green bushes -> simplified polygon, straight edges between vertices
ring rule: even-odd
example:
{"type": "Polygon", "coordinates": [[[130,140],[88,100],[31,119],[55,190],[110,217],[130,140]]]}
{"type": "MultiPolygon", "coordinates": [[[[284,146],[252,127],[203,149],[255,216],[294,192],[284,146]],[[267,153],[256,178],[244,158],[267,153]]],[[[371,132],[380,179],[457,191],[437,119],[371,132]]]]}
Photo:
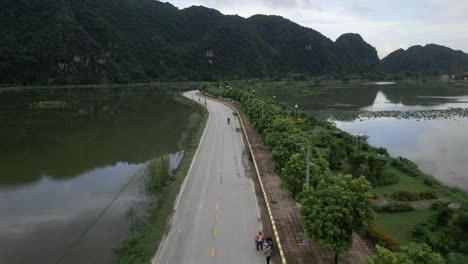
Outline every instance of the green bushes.
{"type": "Polygon", "coordinates": [[[395,184],[399,182],[399,175],[396,174],[390,171],[384,171],[380,178],[376,179],[374,183],[372,184],[375,186],[383,186],[388,185],[395,184]]]}
{"type": "Polygon", "coordinates": [[[393,159],[391,163],[391,165],[392,165],[397,168],[404,172],[409,174],[409,175],[414,177],[422,175],[421,171],[418,168],[416,164],[407,159],[402,157],[398,157],[397,159],[393,159]]]}
{"type": "Polygon", "coordinates": [[[399,182],[399,176],[393,172],[387,171],[385,169],[388,160],[382,158],[378,158],[373,156],[357,155],[352,155],[349,160],[351,166],[349,172],[356,177],[360,175],[364,175],[368,181],[372,183],[373,186],[380,186],[394,184],[399,182]]]}
{"type": "Polygon", "coordinates": [[[413,237],[418,242],[426,243],[434,249],[443,254],[446,255],[450,253],[455,253],[468,254],[468,211],[464,208],[453,210],[442,204],[439,204],[435,209],[438,213],[426,221],[416,226],[413,231],[413,237]]]}
{"type": "Polygon", "coordinates": [[[435,191],[414,192],[405,191],[398,191],[394,193],[393,193],[391,197],[396,200],[399,201],[414,201],[430,199],[437,199],[437,195],[435,191]]]}
{"type": "Polygon", "coordinates": [[[395,252],[400,250],[400,243],[391,237],[390,235],[386,234],[384,230],[378,226],[373,222],[372,222],[369,229],[368,234],[367,234],[369,238],[374,244],[379,245],[391,251],[395,252]]]}
{"type": "Polygon", "coordinates": [[[407,264],[411,263],[424,264],[442,264],[444,263],[443,259],[440,254],[433,252],[431,248],[426,244],[418,244],[413,242],[401,247],[401,252],[392,252],[384,248],[377,246],[377,253],[369,258],[364,264],[390,264],[403,263],[407,264]]]}
{"type": "MultiPolygon", "coordinates": [[[[295,112],[285,106],[276,104],[256,97],[249,90],[233,89],[225,89],[222,93],[223,96],[234,100],[240,102],[245,112],[256,129],[261,136],[265,144],[272,153],[272,157],[275,163],[275,170],[282,179],[283,185],[288,191],[291,197],[295,199],[299,199],[300,195],[304,189],[306,169],[306,158],[304,154],[307,146],[312,146],[312,144],[299,126],[309,125],[315,125],[317,121],[313,117],[310,121],[306,120],[303,124],[296,124],[292,121],[295,116],[295,112]]],[[[331,174],[329,168],[327,161],[323,159],[316,149],[312,147],[310,168],[311,184],[312,188],[318,181],[320,177],[324,177],[331,174]]],[[[207,90],[211,91],[209,88],[205,87],[207,90]]]]}
{"type": "Polygon", "coordinates": [[[159,158],[157,158],[148,162],[145,169],[146,176],[145,181],[145,187],[147,192],[152,194],[156,194],[162,190],[168,183],[171,178],[169,170],[169,159],[168,155],[163,155],[159,158]]]}
{"type": "Polygon", "coordinates": [[[414,211],[415,209],[411,205],[407,203],[395,202],[392,201],[382,206],[375,206],[374,209],[377,212],[386,212],[390,213],[403,212],[414,211]]]}
{"type": "Polygon", "coordinates": [[[438,183],[435,179],[431,178],[425,178],[424,180],[424,184],[431,187],[436,186],[438,183]]]}
{"type": "Polygon", "coordinates": [[[377,148],[376,152],[381,155],[389,156],[388,152],[385,148],[381,147],[377,148]]]}

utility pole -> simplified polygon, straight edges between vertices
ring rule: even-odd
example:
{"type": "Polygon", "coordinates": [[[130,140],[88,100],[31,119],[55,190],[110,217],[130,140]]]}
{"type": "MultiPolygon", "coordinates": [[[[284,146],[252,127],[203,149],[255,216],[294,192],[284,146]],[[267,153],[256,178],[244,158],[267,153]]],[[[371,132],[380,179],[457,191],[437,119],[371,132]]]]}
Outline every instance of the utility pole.
{"type": "MultiPolygon", "coordinates": [[[[306,189],[308,190],[310,187],[310,163],[310,145],[306,145],[305,148],[306,146],[306,189]]],[[[298,146],[303,147],[305,146],[303,145],[298,143],[292,140],[288,139],[285,139],[288,141],[298,146]]]]}
{"type": "Polygon", "coordinates": [[[306,148],[307,153],[307,157],[306,170],[306,189],[309,190],[310,186],[310,171],[309,173],[310,169],[310,147],[308,144],[306,148]]]}
{"type": "Polygon", "coordinates": [[[262,106],[262,115],[261,116],[263,120],[264,114],[264,104],[265,104],[263,101],[262,106]]]}

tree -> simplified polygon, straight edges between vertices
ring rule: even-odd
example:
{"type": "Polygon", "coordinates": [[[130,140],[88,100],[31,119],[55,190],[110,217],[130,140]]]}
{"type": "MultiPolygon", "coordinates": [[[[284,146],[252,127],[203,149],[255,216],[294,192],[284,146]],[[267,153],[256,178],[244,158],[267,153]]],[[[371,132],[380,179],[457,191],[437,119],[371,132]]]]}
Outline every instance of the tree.
{"type": "Polygon", "coordinates": [[[459,252],[461,252],[465,254],[468,254],[468,211],[459,209],[459,211],[454,217],[452,221],[450,221],[449,226],[450,229],[449,234],[451,234],[454,239],[456,246],[455,246],[459,252]]]}
{"type": "Polygon", "coordinates": [[[284,167],[281,171],[281,177],[285,186],[288,190],[290,195],[295,199],[297,198],[299,194],[303,191],[305,182],[306,172],[306,161],[304,155],[300,154],[301,153],[297,153],[292,155],[286,163],[284,167]]]}
{"type": "Polygon", "coordinates": [[[341,159],[341,151],[337,143],[336,144],[335,142],[331,144],[328,151],[328,157],[327,155],[329,165],[331,169],[336,170],[341,169],[342,164],[341,159]]]}
{"type": "Polygon", "coordinates": [[[366,264],[392,264],[396,263],[403,264],[440,264],[445,263],[440,255],[440,254],[433,252],[431,248],[426,244],[420,244],[412,242],[407,245],[402,247],[400,252],[393,252],[377,245],[377,253],[371,257],[366,261],[366,264]]]}
{"type": "Polygon", "coordinates": [[[322,179],[314,190],[304,192],[302,203],[302,213],[305,228],[309,235],[318,243],[335,252],[335,263],[338,263],[339,254],[348,251],[352,246],[352,236],[354,231],[363,231],[368,227],[373,218],[373,213],[371,201],[372,196],[370,183],[364,177],[354,178],[350,175],[338,175],[322,179]]]}
{"type": "Polygon", "coordinates": [[[362,165],[365,165],[367,160],[366,161],[366,156],[362,155],[353,155],[349,157],[350,166],[351,164],[350,172],[353,176],[357,176],[356,177],[364,174],[365,175],[367,171],[366,169],[362,168],[362,165]]]}

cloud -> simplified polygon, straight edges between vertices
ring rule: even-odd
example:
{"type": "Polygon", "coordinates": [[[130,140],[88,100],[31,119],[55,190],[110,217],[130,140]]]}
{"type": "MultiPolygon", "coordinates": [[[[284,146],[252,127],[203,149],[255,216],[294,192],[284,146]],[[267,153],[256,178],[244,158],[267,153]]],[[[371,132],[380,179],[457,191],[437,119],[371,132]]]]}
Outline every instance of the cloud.
{"type": "Polygon", "coordinates": [[[351,12],[354,13],[363,15],[367,15],[375,12],[375,10],[367,6],[357,4],[353,4],[350,9],[351,12]]]}
{"type": "Polygon", "coordinates": [[[449,16],[455,16],[465,18],[465,20],[468,20],[467,12],[468,8],[468,1],[464,0],[432,0],[432,2],[438,6],[443,9],[444,13],[449,16]]]}
{"type": "Polygon", "coordinates": [[[182,9],[191,5],[202,5],[217,9],[226,14],[236,14],[246,18],[256,14],[279,15],[291,20],[303,26],[311,28],[320,32],[330,39],[334,40],[344,33],[352,32],[360,34],[364,40],[376,48],[381,59],[398,48],[406,48],[413,45],[424,45],[432,42],[468,52],[468,17],[465,13],[468,8],[468,1],[456,0],[414,0],[410,1],[402,0],[395,0],[391,2],[367,0],[355,0],[351,1],[339,0],[241,0],[234,1],[211,0],[168,0],[182,9]]]}

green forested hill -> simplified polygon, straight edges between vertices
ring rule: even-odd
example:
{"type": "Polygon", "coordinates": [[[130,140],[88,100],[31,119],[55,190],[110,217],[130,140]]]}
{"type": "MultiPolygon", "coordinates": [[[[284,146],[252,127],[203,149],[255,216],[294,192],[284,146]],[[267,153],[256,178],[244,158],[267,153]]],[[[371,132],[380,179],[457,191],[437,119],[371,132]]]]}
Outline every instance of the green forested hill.
{"type": "Polygon", "coordinates": [[[401,49],[397,50],[390,54],[381,61],[386,71],[394,73],[401,72],[422,72],[438,74],[447,73],[454,73],[468,71],[468,54],[461,51],[457,51],[443,46],[432,44],[424,46],[413,46],[405,50],[401,49]]]}
{"type": "Polygon", "coordinates": [[[215,10],[202,7],[192,7],[180,10],[169,4],[151,0],[0,0],[0,83],[17,84],[54,84],[120,82],[148,80],[210,80],[220,78],[286,76],[292,74],[353,73],[375,71],[378,58],[375,50],[357,35],[343,35],[335,43],[318,32],[301,26],[281,17],[257,15],[247,19],[236,16],[226,16],[215,10]]]}

